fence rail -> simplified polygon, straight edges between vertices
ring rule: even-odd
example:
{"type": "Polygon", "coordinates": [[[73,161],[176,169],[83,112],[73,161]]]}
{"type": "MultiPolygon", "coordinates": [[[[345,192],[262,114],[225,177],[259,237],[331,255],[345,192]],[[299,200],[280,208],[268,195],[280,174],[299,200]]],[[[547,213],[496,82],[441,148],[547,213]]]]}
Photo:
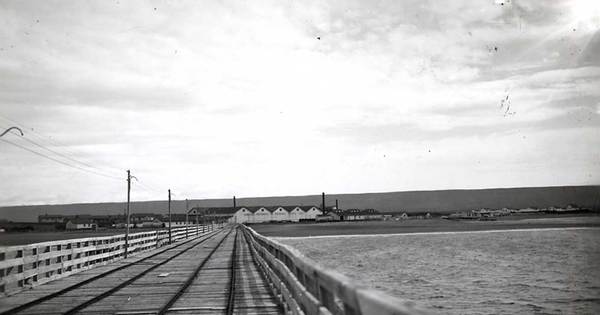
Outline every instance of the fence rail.
{"type": "Polygon", "coordinates": [[[296,314],[350,314],[354,315],[371,314],[428,314],[430,313],[417,307],[414,303],[396,298],[379,291],[366,288],[347,277],[335,271],[326,269],[320,266],[315,262],[305,257],[295,249],[260,235],[250,228],[243,226],[243,230],[252,252],[263,272],[282,301],[287,313],[296,314]]]}
{"type": "MultiPolygon", "coordinates": [[[[23,289],[32,287],[88,269],[115,261],[124,258],[125,250],[125,234],[118,235],[60,240],[24,245],[4,247],[0,247],[0,296],[13,294],[23,289]]],[[[164,246],[169,244],[169,233],[167,229],[149,231],[129,234],[127,252],[129,256],[164,246]]],[[[190,225],[186,227],[171,228],[171,242],[176,242],[183,239],[200,236],[222,226],[222,224],[211,224],[202,226],[190,225]]]]}

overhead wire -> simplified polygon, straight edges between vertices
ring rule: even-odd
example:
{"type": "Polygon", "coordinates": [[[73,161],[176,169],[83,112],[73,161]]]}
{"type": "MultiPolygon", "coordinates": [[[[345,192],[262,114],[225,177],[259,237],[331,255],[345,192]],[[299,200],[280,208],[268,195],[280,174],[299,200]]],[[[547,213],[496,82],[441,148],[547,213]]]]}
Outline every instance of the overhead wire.
{"type": "MultiPolygon", "coordinates": [[[[10,118],[0,115],[0,118],[13,124],[15,124],[26,130],[25,136],[16,138],[25,141],[39,148],[56,155],[56,157],[50,156],[18,143],[5,139],[0,139],[7,143],[11,144],[41,157],[45,158],[65,166],[73,168],[92,174],[112,179],[122,180],[122,178],[114,175],[108,172],[109,168],[115,170],[122,171],[121,169],[111,166],[100,168],[82,160],[71,156],[78,155],[67,149],[68,146],[56,140],[44,135],[21,123],[10,118]],[[34,135],[38,141],[35,141],[27,136],[34,135]],[[60,147],[63,152],[58,152],[60,147]],[[47,146],[52,146],[52,149],[47,146]]],[[[163,189],[160,189],[146,181],[142,182],[136,177],[131,176],[136,179],[139,187],[149,192],[163,193],[163,189]]]]}
{"type": "Polygon", "coordinates": [[[38,147],[47,151],[55,154],[63,158],[75,163],[80,164],[88,168],[97,170],[96,171],[96,172],[106,174],[106,175],[113,176],[114,175],[109,174],[103,170],[87,163],[78,160],[56,151],[38,143],[30,139],[25,136],[24,136],[20,138],[38,147]]]}
{"type": "Polygon", "coordinates": [[[144,189],[150,192],[155,192],[160,193],[164,191],[162,190],[157,188],[152,185],[142,182],[138,180],[138,185],[144,189]]]}
{"type": "Polygon", "coordinates": [[[42,134],[36,131],[32,128],[20,122],[2,115],[0,115],[0,119],[1,119],[19,126],[26,131],[23,139],[37,146],[76,163],[95,169],[100,172],[109,173],[121,172],[122,169],[107,165],[104,167],[95,166],[88,162],[80,158],[70,157],[79,155],[67,148],[70,146],[50,137],[42,134]],[[29,136],[36,138],[39,142],[33,141],[29,136]],[[48,148],[48,146],[54,147],[52,149],[48,148]],[[62,151],[66,153],[57,152],[59,151],[62,151]]]}
{"type": "Polygon", "coordinates": [[[118,180],[122,180],[121,178],[114,176],[96,172],[92,170],[81,167],[80,166],[57,159],[40,152],[36,151],[24,146],[6,139],[0,137],[0,140],[13,145],[27,151],[39,156],[50,160],[68,167],[74,168],[79,170],[104,177],[118,180]]]}
{"type": "Polygon", "coordinates": [[[63,165],[68,165],[69,167],[76,168],[80,170],[84,170],[94,174],[110,178],[120,178],[112,174],[111,174],[101,169],[89,164],[70,157],[64,154],[50,148],[30,139],[25,135],[14,138],[16,139],[23,140],[37,147],[47,151],[55,155],[54,157],[49,155],[44,154],[18,143],[4,139],[8,143],[18,147],[27,151],[46,158],[63,165]]]}

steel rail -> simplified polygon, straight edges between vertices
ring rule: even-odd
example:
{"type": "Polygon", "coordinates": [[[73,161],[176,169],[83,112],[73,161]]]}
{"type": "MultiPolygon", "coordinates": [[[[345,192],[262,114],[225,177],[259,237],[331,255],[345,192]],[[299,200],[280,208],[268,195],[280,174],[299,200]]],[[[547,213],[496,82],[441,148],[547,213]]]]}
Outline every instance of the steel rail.
{"type": "MultiPolygon", "coordinates": [[[[199,245],[205,242],[209,239],[213,237],[219,233],[215,233],[206,238],[199,242],[181,251],[159,263],[152,265],[151,267],[132,277],[118,285],[98,295],[93,298],[82,303],[68,310],[63,314],[74,314],[95,303],[109,296],[130,284],[157,268],[176,258],[199,245]]],[[[224,239],[228,236],[231,231],[224,237],[224,239]]]]}
{"type": "MultiPolygon", "coordinates": [[[[232,229],[211,251],[202,261],[195,270],[186,281],[178,290],[173,297],[170,298],[157,313],[159,315],[165,315],[174,304],[185,292],[189,287],[195,280],[201,270],[212,256],[222,244],[225,240],[230,234],[234,230],[232,229]]],[[[236,238],[238,233],[238,228],[236,228],[236,238]]],[[[234,245],[235,248],[235,242],[234,245]]]]}
{"type": "Polygon", "coordinates": [[[236,274],[237,246],[238,232],[236,232],[233,249],[231,256],[231,277],[230,284],[228,292],[228,302],[226,310],[226,315],[232,315],[234,310],[235,296],[236,274]]]}
{"type": "MultiPolygon", "coordinates": [[[[168,251],[172,250],[189,243],[198,240],[195,238],[183,242],[174,246],[159,251],[151,255],[132,262],[107,271],[85,280],[72,285],[60,290],[36,299],[0,313],[0,315],[8,315],[20,312],[54,298],[74,290],[82,286],[107,276],[118,271],[125,269],[155,257],[168,251]]],[[[199,242],[202,243],[219,232],[217,231],[204,235],[198,237],[207,237],[199,242]]]]}

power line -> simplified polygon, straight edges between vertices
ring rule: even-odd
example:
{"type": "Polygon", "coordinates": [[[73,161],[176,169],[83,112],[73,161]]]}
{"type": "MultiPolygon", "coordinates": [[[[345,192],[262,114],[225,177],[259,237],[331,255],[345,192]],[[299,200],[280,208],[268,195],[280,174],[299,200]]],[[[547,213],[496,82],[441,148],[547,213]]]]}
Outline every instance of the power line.
{"type": "MultiPolygon", "coordinates": [[[[38,139],[41,143],[35,141],[27,137],[23,137],[22,139],[37,147],[52,153],[67,161],[64,161],[56,157],[49,156],[17,143],[3,139],[6,142],[14,145],[37,155],[69,167],[84,171],[93,174],[108,178],[121,180],[121,178],[113,175],[108,172],[111,169],[121,171],[120,169],[108,165],[105,169],[93,165],[76,158],[70,156],[78,155],[67,149],[68,146],[56,140],[37,132],[32,128],[30,128],[19,122],[4,116],[0,115],[3,120],[19,125],[27,131],[27,136],[31,135],[38,139]],[[54,149],[52,149],[43,144],[48,144],[54,147],[54,149]],[[71,155],[63,153],[58,151],[58,148],[71,155]]],[[[163,190],[155,186],[145,182],[141,182],[136,178],[131,176],[136,179],[138,184],[144,191],[161,193],[163,190]]]]}
{"type": "MultiPolygon", "coordinates": [[[[42,148],[62,157],[78,163],[105,173],[120,171],[121,173],[122,169],[118,168],[108,165],[105,167],[100,167],[91,165],[90,163],[84,162],[79,158],[76,159],[68,156],[77,156],[76,152],[68,149],[69,145],[67,145],[59,141],[48,136],[42,134],[38,132],[26,125],[15,120],[2,115],[0,115],[0,118],[6,121],[19,125],[27,131],[27,136],[32,136],[36,138],[44,144],[37,143],[33,143],[34,145],[42,147],[42,148]],[[55,148],[54,150],[47,148],[46,144],[55,148]],[[62,149],[66,154],[58,152],[58,148],[62,149]]],[[[31,139],[23,138],[30,142],[36,142],[31,139]]]]}
{"type": "Polygon", "coordinates": [[[101,172],[105,174],[108,174],[103,170],[101,169],[89,164],[70,157],[40,144],[24,136],[22,139],[38,147],[46,150],[59,156],[63,158],[71,161],[85,166],[92,169],[96,169],[97,172],[101,172]]]}
{"type": "Polygon", "coordinates": [[[97,174],[98,173],[102,173],[103,175],[116,177],[110,174],[109,174],[103,170],[86,163],[80,161],[70,157],[66,155],[56,151],[36,142],[23,135],[22,130],[17,127],[10,127],[5,133],[14,128],[21,132],[21,137],[16,138],[18,139],[22,139],[42,149],[46,150],[59,156],[63,158],[71,161],[85,166],[92,169],[96,169],[97,174]]]}
{"type": "Polygon", "coordinates": [[[155,192],[159,193],[163,191],[163,190],[157,188],[152,185],[144,183],[138,180],[138,185],[144,189],[150,192],[155,192]]]}
{"type": "Polygon", "coordinates": [[[0,139],[1,140],[8,143],[39,156],[43,157],[50,160],[68,167],[74,168],[82,171],[112,179],[121,180],[123,180],[120,178],[115,176],[99,173],[98,172],[83,168],[77,165],[70,164],[61,160],[59,160],[39,152],[26,147],[11,141],[4,139],[0,139]]]}

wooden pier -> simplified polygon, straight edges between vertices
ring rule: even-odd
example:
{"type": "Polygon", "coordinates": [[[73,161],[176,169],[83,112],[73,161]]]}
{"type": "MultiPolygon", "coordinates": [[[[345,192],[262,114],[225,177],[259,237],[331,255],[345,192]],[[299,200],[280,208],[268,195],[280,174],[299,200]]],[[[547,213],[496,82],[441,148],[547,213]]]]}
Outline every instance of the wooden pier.
{"type": "MultiPolygon", "coordinates": [[[[119,259],[27,288],[18,293],[0,298],[0,314],[114,314],[127,315],[162,314],[426,314],[412,304],[360,286],[344,276],[324,269],[292,249],[260,235],[244,225],[231,225],[220,228],[212,228],[188,237],[177,237],[177,242],[119,259]]],[[[18,257],[10,260],[14,265],[18,257]]],[[[26,270],[23,265],[19,270],[26,270]]]]}

